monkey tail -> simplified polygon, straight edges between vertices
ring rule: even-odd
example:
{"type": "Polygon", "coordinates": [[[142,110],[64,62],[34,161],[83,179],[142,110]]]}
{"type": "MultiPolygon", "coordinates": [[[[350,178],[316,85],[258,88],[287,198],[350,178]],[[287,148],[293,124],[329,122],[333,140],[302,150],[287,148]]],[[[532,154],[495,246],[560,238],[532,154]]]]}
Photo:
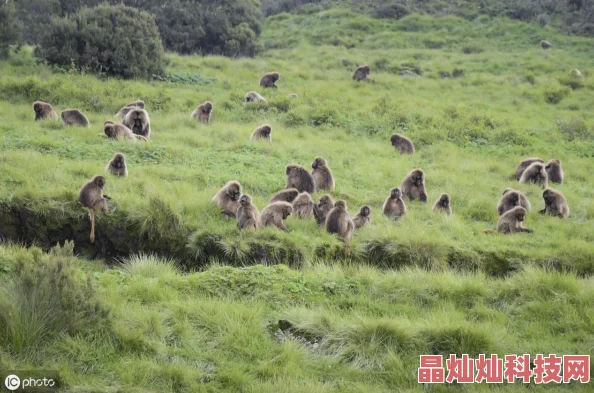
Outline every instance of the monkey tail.
{"type": "Polygon", "coordinates": [[[497,232],[491,229],[485,229],[483,232],[486,234],[494,234],[497,232]]]}
{"type": "Polygon", "coordinates": [[[148,139],[145,137],[140,135],[136,135],[135,133],[135,137],[138,139],[145,140],[143,141],[148,142],[148,139]]]}

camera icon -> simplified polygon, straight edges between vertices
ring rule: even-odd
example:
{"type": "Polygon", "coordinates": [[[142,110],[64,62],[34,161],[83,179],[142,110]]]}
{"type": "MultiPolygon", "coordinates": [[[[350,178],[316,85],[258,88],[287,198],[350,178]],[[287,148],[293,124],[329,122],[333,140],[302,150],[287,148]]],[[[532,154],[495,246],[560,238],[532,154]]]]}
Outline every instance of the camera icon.
{"type": "Polygon", "coordinates": [[[5,385],[8,390],[13,391],[19,388],[20,386],[20,382],[21,382],[19,377],[15,375],[10,375],[5,378],[5,385]]]}

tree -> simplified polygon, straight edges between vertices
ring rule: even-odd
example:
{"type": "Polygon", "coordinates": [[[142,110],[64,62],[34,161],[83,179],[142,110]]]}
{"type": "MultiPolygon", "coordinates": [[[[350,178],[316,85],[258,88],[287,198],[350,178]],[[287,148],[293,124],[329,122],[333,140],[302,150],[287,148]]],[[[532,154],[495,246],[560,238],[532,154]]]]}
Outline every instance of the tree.
{"type": "Polygon", "coordinates": [[[7,1],[1,0],[0,5],[0,58],[6,58],[9,53],[10,45],[21,43],[22,39],[23,23],[18,19],[15,4],[11,1],[7,1]]]}

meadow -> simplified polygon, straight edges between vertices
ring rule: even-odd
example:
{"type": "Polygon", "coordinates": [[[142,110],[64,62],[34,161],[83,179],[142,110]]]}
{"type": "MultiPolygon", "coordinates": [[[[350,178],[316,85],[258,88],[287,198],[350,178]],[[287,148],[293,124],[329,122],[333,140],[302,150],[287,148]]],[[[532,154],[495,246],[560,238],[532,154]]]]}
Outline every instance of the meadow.
{"type": "MultiPolygon", "coordinates": [[[[168,55],[167,76],[150,81],[117,79],[38,64],[27,47],[0,63],[0,235],[10,242],[0,247],[0,277],[6,277],[0,309],[0,368],[46,368],[59,370],[67,391],[219,391],[254,392],[417,391],[416,375],[419,354],[539,353],[590,354],[594,351],[594,295],[591,276],[594,271],[594,187],[591,181],[594,165],[593,39],[565,36],[553,30],[504,19],[409,16],[397,21],[376,20],[339,9],[310,14],[269,16],[261,40],[267,50],[255,59],[168,55]],[[372,206],[372,225],[354,233],[351,258],[344,258],[342,243],[309,220],[287,219],[288,234],[270,228],[240,234],[233,220],[222,217],[210,198],[229,180],[237,179],[261,210],[272,194],[285,186],[284,166],[294,162],[309,168],[318,155],[327,159],[336,179],[335,199],[344,199],[352,216],[365,204],[372,206]],[[32,265],[67,264],[73,271],[67,280],[92,283],[79,291],[111,311],[97,327],[67,329],[24,313],[28,304],[35,305],[44,290],[32,295],[11,288],[24,285],[26,274],[45,276],[32,265]],[[561,159],[566,181],[556,186],[567,198],[572,213],[566,221],[537,214],[544,206],[540,187],[519,185],[513,178],[517,163],[527,156],[561,159]],[[110,214],[98,217],[96,243],[90,244],[87,211],[76,202],[79,187],[103,169],[115,152],[126,154],[130,175],[126,178],[108,177],[105,193],[112,197],[110,214]],[[124,103],[143,98],[151,115],[151,143],[131,143],[102,139],[102,126],[124,103]],[[524,191],[534,206],[524,223],[534,234],[486,235],[482,230],[496,228],[496,204],[506,186],[524,191]],[[382,202],[411,169],[425,170],[429,204],[408,203],[409,216],[397,222],[381,216],[382,202]],[[91,128],[65,127],[61,121],[35,122],[31,103],[37,99],[51,103],[57,111],[77,106],[90,118],[91,128]],[[406,157],[395,152],[388,139],[396,131],[413,139],[418,153],[406,157]],[[215,105],[210,126],[190,121],[191,110],[208,99],[215,105]],[[444,192],[450,193],[454,215],[448,218],[432,212],[430,206],[444,192]],[[265,122],[273,125],[272,144],[249,141],[252,130],[265,122]],[[305,341],[278,337],[278,320],[289,320],[305,341]],[[260,90],[258,77],[273,70],[281,74],[277,89],[260,90]],[[372,69],[368,82],[351,81],[353,69],[366,62],[372,69]],[[245,92],[258,90],[269,103],[245,104],[245,92]],[[68,239],[75,242],[49,254],[41,253],[68,239]],[[538,46],[541,39],[552,41],[553,49],[545,52],[538,46]],[[582,81],[568,77],[574,67],[583,73],[582,81]],[[416,71],[418,79],[400,76],[402,70],[416,71]],[[29,301],[10,301],[12,295],[29,301]]],[[[520,383],[492,387],[472,385],[472,391],[525,389],[520,383]]],[[[563,387],[586,392],[588,387],[573,383],[563,387]]],[[[429,389],[443,392],[456,386],[436,386],[429,389]]],[[[556,390],[559,386],[545,385],[532,390],[556,390]]]]}

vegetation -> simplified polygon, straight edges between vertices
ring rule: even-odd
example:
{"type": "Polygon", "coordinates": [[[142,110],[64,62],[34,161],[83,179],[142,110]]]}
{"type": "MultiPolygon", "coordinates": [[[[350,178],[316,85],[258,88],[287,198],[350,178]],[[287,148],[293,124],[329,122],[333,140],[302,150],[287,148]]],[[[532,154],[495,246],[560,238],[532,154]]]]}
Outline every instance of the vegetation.
{"type": "Polygon", "coordinates": [[[16,15],[16,8],[13,2],[7,1],[0,3],[0,60],[5,58],[9,55],[10,46],[21,42],[22,38],[23,25],[16,15]]]}

